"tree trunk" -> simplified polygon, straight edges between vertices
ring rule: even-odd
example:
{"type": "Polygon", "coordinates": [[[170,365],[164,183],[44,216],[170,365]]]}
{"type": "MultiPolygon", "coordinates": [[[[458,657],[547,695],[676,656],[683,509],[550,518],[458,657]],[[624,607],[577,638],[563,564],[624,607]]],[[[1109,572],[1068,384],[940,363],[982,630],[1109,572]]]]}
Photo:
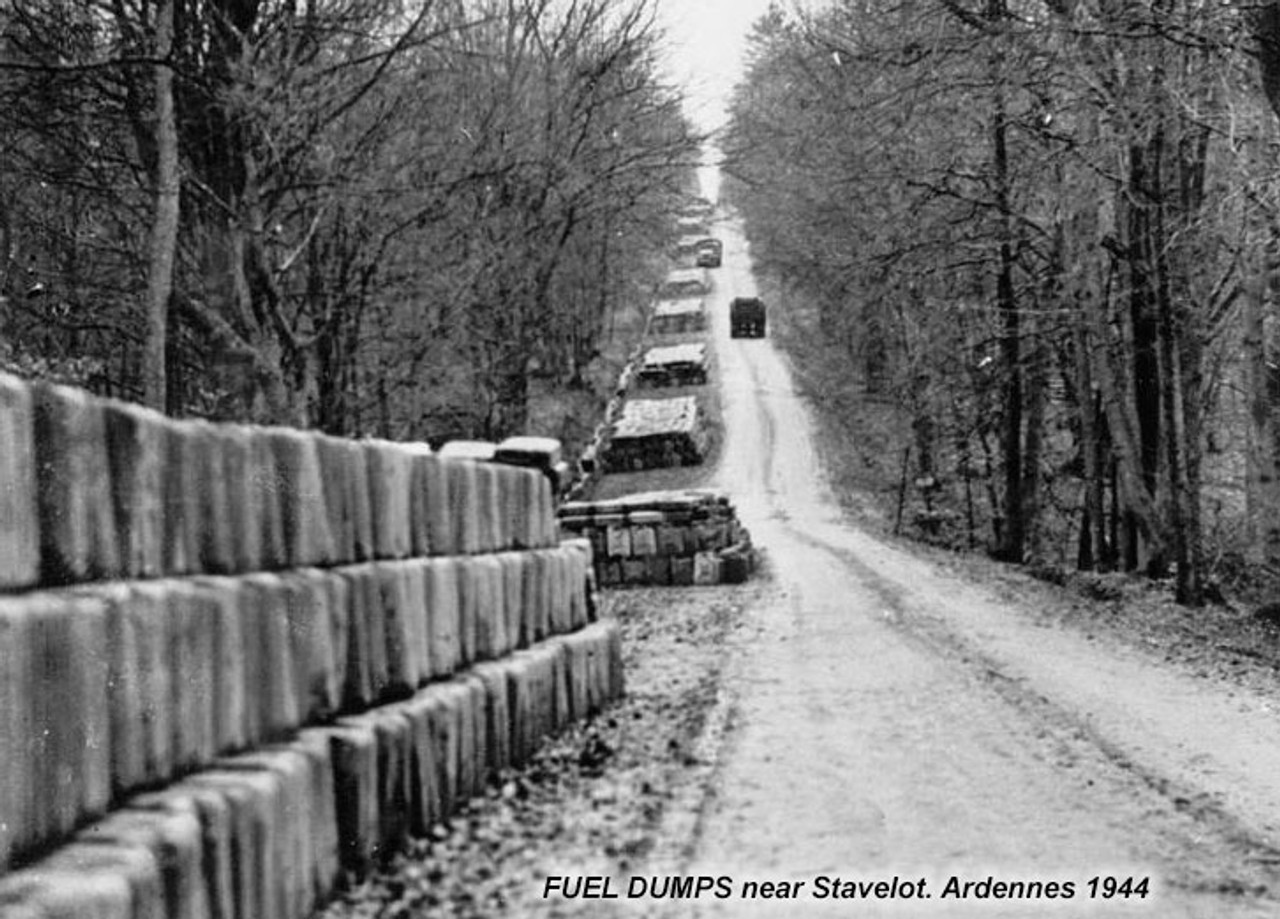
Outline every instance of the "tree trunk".
{"type": "Polygon", "coordinates": [[[1169,493],[1169,518],[1176,583],[1175,591],[1178,602],[1198,606],[1198,575],[1191,564],[1189,542],[1191,537],[1188,507],[1190,498],[1185,466],[1184,445],[1185,440],[1180,352],[1180,323],[1174,318],[1174,308],[1166,291],[1162,292],[1160,307],[1161,318],[1160,345],[1163,370],[1161,385],[1166,463],[1169,493]]]}
{"type": "Polygon", "coordinates": [[[517,361],[518,367],[498,375],[493,416],[486,435],[496,441],[506,437],[525,433],[528,420],[528,381],[523,362],[517,361]]]}
{"type": "Polygon", "coordinates": [[[1107,331],[1096,311],[1091,311],[1089,318],[1091,337],[1096,343],[1089,353],[1093,361],[1092,376],[1097,386],[1115,461],[1113,495],[1117,500],[1116,512],[1126,516],[1129,526],[1118,526],[1116,542],[1129,553],[1135,547],[1127,546],[1125,541],[1141,536],[1152,555],[1163,555],[1165,543],[1164,528],[1153,498],[1144,481],[1139,444],[1138,426],[1132,401],[1125,397],[1121,380],[1123,373],[1112,351],[1114,344],[1108,341],[1107,331]]]}
{"type": "Polygon", "coordinates": [[[1255,8],[1256,12],[1251,21],[1253,35],[1258,43],[1258,58],[1261,69],[1264,93],[1273,111],[1280,117],[1280,0],[1265,0],[1255,8]]]}
{"type": "Polygon", "coordinates": [[[1109,553],[1106,531],[1105,500],[1105,467],[1101,453],[1099,430],[1100,412],[1095,391],[1089,351],[1091,344],[1084,317],[1079,317],[1075,324],[1075,352],[1076,392],[1080,434],[1080,449],[1084,480],[1084,493],[1081,544],[1078,566],[1081,570],[1105,569],[1109,553]]]}
{"type": "MultiPolygon", "coordinates": [[[[1023,383],[1021,361],[1021,319],[1013,282],[1014,259],[1009,190],[1009,162],[1007,144],[1008,124],[999,58],[997,53],[992,60],[993,90],[993,113],[991,129],[993,180],[998,216],[999,247],[996,283],[997,308],[1002,320],[1001,355],[1004,375],[1003,398],[1002,460],[1004,472],[1003,536],[998,554],[1005,561],[1021,562],[1025,551],[1026,520],[1024,516],[1022,435],[1023,419],[1023,383]]],[[[986,14],[991,23],[1002,23],[1006,13],[1004,0],[988,0],[986,14]]]]}
{"type": "Polygon", "coordinates": [[[1026,431],[1023,455],[1022,493],[1026,557],[1033,560],[1041,559],[1042,547],[1039,521],[1040,513],[1041,457],[1043,446],[1043,430],[1048,384],[1047,362],[1045,353],[1047,346],[1044,341],[1037,341],[1032,337],[1033,345],[1029,358],[1029,371],[1027,375],[1026,410],[1026,431]]]}
{"type": "Polygon", "coordinates": [[[166,361],[168,310],[172,289],[180,204],[179,152],[173,89],[173,71],[169,60],[172,50],[175,0],[162,0],[157,10],[155,47],[156,137],[155,211],[151,237],[148,277],[146,330],[143,366],[144,403],[159,411],[167,411],[166,361]]]}
{"type": "Polygon", "coordinates": [[[1246,451],[1246,528],[1248,562],[1259,564],[1280,561],[1280,529],[1271,510],[1277,507],[1276,468],[1276,426],[1271,404],[1264,322],[1267,283],[1265,267],[1258,267],[1244,296],[1243,317],[1243,345],[1245,364],[1245,388],[1247,407],[1246,451]]]}
{"type": "Polygon", "coordinates": [[[1202,340],[1196,329],[1187,326],[1190,318],[1184,309],[1180,319],[1182,326],[1178,352],[1180,367],[1178,383],[1180,397],[1179,416],[1182,420],[1183,470],[1181,478],[1185,496],[1187,577],[1185,594],[1179,599],[1188,605],[1199,606],[1204,602],[1206,565],[1204,554],[1201,507],[1201,446],[1203,431],[1202,394],[1204,390],[1202,340]]]}
{"type": "MultiPolygon", "coordinates": [[[[1159,322],[1156,291],[1156,261],[1160,243],[1154,239],[1151,218],[1153,183],[1158,181],[1148,167],[1146,145],[1133,143],[1130,148],[1128,240],[1130,289],[1129,307],[1132,336],[1133,373],[1132,382],[1142,486],[1150,500],[1154,500],[1158,490],[1161,447],[1161,378],[1158,353],[1159,345],[1159,322]]],[[[1154,547],[1131,540],[1126,565],[1130,570],[1143,566],[1141,549],[1146,548],[1146,568],[1149,574],[1158,575],[1165,564],[1163,553],[1154,551],[1154,547]]]]}
{"type": "MultiPolygon", "coordinates": [[[[1175,592],[1178,603],[1199,607],[1203,602],[1199,501],[1199,406],[1201,395],[1200,355],[1185,298],[1174,296],[1173,285],[1183,292],[1191,290],[1190,278],[1172,264],[1169,254],[1176,231],[1169,228],[1171,201],[1176,205],[1178,226],[1187,225],[1203,203],[1207,134],[1202,127],[1188,131],[1168,111],[1165,85],[1167,48],[1162,43],[1157,49],[1152,75],[1155,92],[1155,121],[1152,133],[1152,245],[1154,253],[1156,306],[1160,324],[1161,399],[1165,432],[1165,452],[1176,581],[1175,592]],[[1165,153],[1174,150],[1170,169],[1165,168],[1165,153]]],[[[1171,1],[1161,0],[1154,7],[1163,17],[1171,14],[1171,1]]]]}
{"type": "MultiPolygon", "coordinates": [[[[1169,493],[1169,522],[1175,571],[1175,595],[1179,603],[1196,606],[1202,604],[1201,576],[1192,547],[1199,544],[1198,492],[1193,492],[1188,471],[1189,458],[1195,449],[1190,441],[1187,423],[1188,396],[1193,403],[1200,395],[1185,390],[1190,369],[1182,366],[1187,354],[1185,339],[1187,335],[1185,311],[1173,302],[1170,285],[1165,226],[1166,204],[1162,188],[1157,187],[1151,240],[1156,252],[1156,298],[1160,323],[1161,401],[1164,428],[1165,462],[1169,493]]],[[[1157,170],[1164,136],[1160,129],[1153,140],[1157,170]]]]}

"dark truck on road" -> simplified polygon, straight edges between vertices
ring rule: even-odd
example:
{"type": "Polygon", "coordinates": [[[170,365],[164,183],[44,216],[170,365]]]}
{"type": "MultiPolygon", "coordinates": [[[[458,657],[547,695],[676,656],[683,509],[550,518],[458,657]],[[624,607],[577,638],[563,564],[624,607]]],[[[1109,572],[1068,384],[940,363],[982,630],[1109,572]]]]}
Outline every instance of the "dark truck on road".
{"type": "Polygon", "coordinates": [[[766,328],[766,312],[764,304],[758,297],[740,297],[732,300],[730,306],[730,338],[751,337],[764,337],[766,328]]]}
{"type": "Polygon", "coordinates": [[[699,241],[696,246],[695,264],[700,267],[720,267],[722,260],[723,246],[720,240],[708,237],[699,241]]]}

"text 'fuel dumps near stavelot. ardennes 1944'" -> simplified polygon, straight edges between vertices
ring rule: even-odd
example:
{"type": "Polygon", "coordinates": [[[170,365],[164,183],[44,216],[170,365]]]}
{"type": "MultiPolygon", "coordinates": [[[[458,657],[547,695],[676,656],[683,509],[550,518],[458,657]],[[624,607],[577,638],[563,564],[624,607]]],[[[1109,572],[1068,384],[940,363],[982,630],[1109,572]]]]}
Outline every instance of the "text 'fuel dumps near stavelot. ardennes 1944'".
{"type": "Polygon", "coordinates": [[[1143,900],[1153,894],[1150,877],[1097,876],[1087,879],[1003,879],[988,875],[979,879],[950,876],[944,881],[900,876],[860,879],[820,874],[807,880],[784,880],[701,875],[695,876],[670,875],[638,876],[622,879],[599,875],[547,876],[543,886],[542,898],[585,899],[709,899],[906,900],[971,901],[1004,900],[1028,902],[1080,899],[1101,900],[1143,900]]]}

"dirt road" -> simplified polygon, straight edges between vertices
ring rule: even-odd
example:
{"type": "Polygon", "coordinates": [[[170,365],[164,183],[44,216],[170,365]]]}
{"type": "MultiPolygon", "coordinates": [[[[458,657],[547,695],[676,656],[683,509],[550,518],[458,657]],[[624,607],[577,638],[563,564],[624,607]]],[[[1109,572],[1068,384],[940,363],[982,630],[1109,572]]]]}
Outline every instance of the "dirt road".
{"type": "Polygon", "coordinates": [[[728,339],[727,304],[731,296],[755,293],[745,245],[735,225],[724,226],[725,260],[711,305],[727,435],[718,484],[732,494],[757,543],[766,547],[781,599],[757,610],[733,654],[720,707],[714,771],[684,825],[671,824],[685,839],[651,870],[725,877],[727,895],[669,904],[679,916],[1102,916],[1218,917],[1280,916],[1280,730],[1273,697],[1222,687],[1066,629],[1037,624],[1033,615],[845,523],[823,484],[805,408],[794,392],[786,363],[768,339],[728,339]],[[743,898],[748,881],[804,881],[804,886],[772,888],[791,899],[743,898]],[[848,881],[885,881],[884,896],[848,881]],[[1129,878],[1128,896],[1113,893],[1129,878]]]}

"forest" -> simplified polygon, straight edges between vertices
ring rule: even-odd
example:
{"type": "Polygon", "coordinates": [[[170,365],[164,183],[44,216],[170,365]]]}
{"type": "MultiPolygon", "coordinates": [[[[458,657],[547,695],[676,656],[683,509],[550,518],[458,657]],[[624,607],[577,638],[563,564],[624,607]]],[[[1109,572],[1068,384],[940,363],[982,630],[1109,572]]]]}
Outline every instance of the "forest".
{"type": "Polygon", "coordinates": [[[0,369],[67,382],[186,416],[313,427],[339,435],[432,440],[524,433],[537,394],[587,392],[617,315],[647,302],[656,257],[692,180],[700,143],[658,65],[659,32],[649,3],[572,0],[1,0],[0,31],[0,369]]]}
{"type": "Polygon", "coordinates": [[[724,149],[727,192],[746,221],[756,265],[791,319],[793,353],[837,415],[885,418],[883,474],[898,477],[898,524],[934,541],[1052,570],[1129,571],[1170,580],[1178,602],[1196,606],[1242,578],[1273,585],[1280,568],[1280,501],[1276,303],[1280,257],[1280,6],[1178,0],[839,0],[801,10],[776,4],[753,28],[747,71],[735,94],[724,149]]]}
{"type": "MultiPolygon", "coordinates": [[[[1280,582],[1280,365],[1275,314],[1280,281],[1280,6],[1164,0],[839,0],[774,6],[752,29],[748,60],[721,137],[725,197],[744,219],[758,276],[782,309],[781,335],[829,411],[885,421],[874,459],[896,483],[897,528],[1017,563],[1171,577],[1178,600],[1195,605],[1241,576],[1280,582]]],[[[341,435],[439,440],[525,433],[538,399],[549,393],[590,398],[618,318],[647,304],[663,247],[692,188],[702,142],[660,66],[662,36],[648,0],[0,0],[0,367],[202,418],[302,425],[341,435]]]]}

